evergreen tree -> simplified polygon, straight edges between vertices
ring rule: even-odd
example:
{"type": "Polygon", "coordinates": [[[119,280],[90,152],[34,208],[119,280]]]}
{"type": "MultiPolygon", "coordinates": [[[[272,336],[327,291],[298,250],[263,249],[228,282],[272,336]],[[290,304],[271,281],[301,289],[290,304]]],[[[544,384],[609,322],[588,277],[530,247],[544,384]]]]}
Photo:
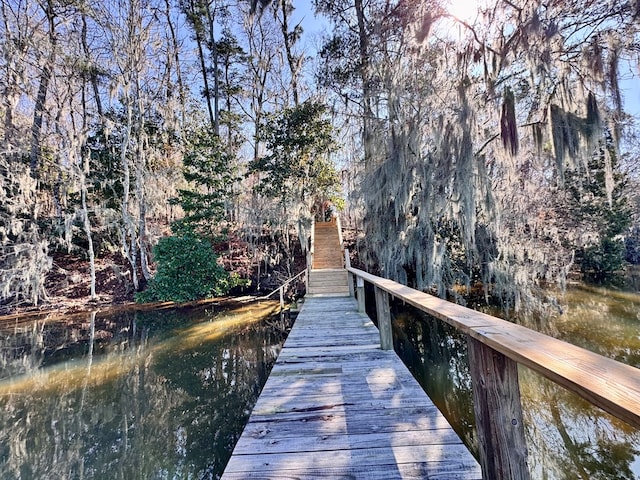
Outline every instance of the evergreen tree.
{"type": "Polygon", "coordinates": [[[583,272],[597,281],[605,281],[624,267],[626,252],[624,238],[631,224],[631,209],[625,192],[626,182],[625,176],[618,168],[617,154],[610,134],[606,134],[596,152],[588,163],[587,171],[572,170],[566,173],[565,183],[568,193],[568,223],[570,227],[569,231],[574,240],[577,251],[577,260],[583,272]]]}
{"type": "Polygon", "coordinates": [[[262,136],[266,144],[268,154],[251,163],[250,170],[263,174],[257,187],[258,191],[268,197],[277,198],[286,211],[298,203],[306,204],[310,207],[314,199],[321,197],[335,197],[339,189],[339,179],[335,168],[326,156],[335,148],[332,126],[329,120],[325,117],[326,105],[309,100],[297,106],[285,109],[268,117],[262,128],[262,136]]]}
{"type": "Polygon", "coordinates": [[[212,239],[222,232],[221,223],[225,216],[226,208],[226,202],[231,198],[233,185],[238,179],[232,167],[232,159],[227,150],[222,145],[219,137],[204,127],[199,127],[188,135],[188,145],[183,161],[183,174],[185,181],[189,183],[189,188],[178,189],[178,197],[172,200],[172,203],[181,205],[185,217],[173,223],[172,227],[174,232],[181,235],[192,234],[212,239]]]}

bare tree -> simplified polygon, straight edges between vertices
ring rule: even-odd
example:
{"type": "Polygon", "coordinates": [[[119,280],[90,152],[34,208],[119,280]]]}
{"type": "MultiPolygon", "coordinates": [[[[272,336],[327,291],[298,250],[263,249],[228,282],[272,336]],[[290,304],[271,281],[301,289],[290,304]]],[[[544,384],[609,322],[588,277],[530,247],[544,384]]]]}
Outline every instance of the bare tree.
{"type": "Polygon", "coordinates": [[[55,9],[56,6],[54,0],[47,0],[40,5],[44,13],[47,26],[47,36],[49,51],[45,53],[46,57],[39,76],[39,85],[35,101],[33,120],[31,132],[31,140],[30,161],[31,173],[34,178],[37,177],[39,165],[41,157],[41,144],[40,144],[42,125],[46,102],[47,95],[57,52],[57,38],[56,29],[57,13],[55,9]]]}
{"type": "Polygon", "coordinates": [[[289,0],[279,0],[274,6],[274,14],[279,24],[282,35],[284,48],[290,75],[290,87],[294,105],[300,105],[299,81],[305,55],[295,52],[295,45],[299,40],[302,34],[302,27],[300,22],[290,29],[290,21],[294,8],[293,3],[289,0]]]}

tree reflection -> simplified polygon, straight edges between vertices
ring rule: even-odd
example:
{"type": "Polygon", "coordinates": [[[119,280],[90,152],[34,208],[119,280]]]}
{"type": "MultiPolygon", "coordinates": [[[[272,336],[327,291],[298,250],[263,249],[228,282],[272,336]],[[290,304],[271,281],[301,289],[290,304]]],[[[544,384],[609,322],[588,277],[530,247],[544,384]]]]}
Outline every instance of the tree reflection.
{"type": "Polygon", "coordinates": [[[466,338],[458,333],[454,328],[408,305],[392,304],[392,311],[394,334],[394,345],[396,351],[429,396],[473,453],[477,455],[477,443],[471,386],[471,381],[468,360],[466,338]]]}
{"type": "Polygon", "coordinates": [[[529,463],[535,478],[618,480],[634,480],[640,472],[634,470],[634,463],[639,455],[640,435],[637,430],[607,414],[576,395],[525,368],[521,368],[520,372],[524,415],[530,452],[529,463]]]}
{"type": "MultiPolygon", "coordinates": [[[[640,432],[621,421],[610,416],[579,397],[525,368],[520,366],[520,381],[529,455],[529,464],[533,479],[563,479],[629,480],[640,478],[640,432]]],[[[475,452],[477,439],[475,433],[470,375],[468,363],[466,339],[450,326],[411,307],[395,303],[392,308],[395,349],[434,402],[444,414],[468,447],[475,452]]]]}
{"type": "Polygon", "coordinates": [[[134,478],[215,478],[220,475],[285,337],[287,324],[258,322],[249,311],[246,319],[236,313],[232,321],[218,313],[193,310],[189,312],[124,313],[115,318],[86,318],[74,327],[83,335],[51,334],[43,346],[44,362],[22,375],[31,379],[6,379],[0,382],[0,479],[79,478],[129,479],[134,478]],[[190,337],[194,327],[216,329],[216,336],[204,335],[198,343],[190,337]],[[47,382],[32,388],[46,371],[47,382]],[[55,378],[65,378],[64,386],[51,381],[55,378]],[[48,355],[56,356],[57,362],[51,362],[48,355]]]}

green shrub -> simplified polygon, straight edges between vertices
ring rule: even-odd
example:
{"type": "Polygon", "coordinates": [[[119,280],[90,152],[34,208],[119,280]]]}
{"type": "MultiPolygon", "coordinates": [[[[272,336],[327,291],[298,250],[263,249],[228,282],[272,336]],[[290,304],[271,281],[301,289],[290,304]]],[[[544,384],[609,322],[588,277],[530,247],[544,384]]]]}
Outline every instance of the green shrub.
{"type": "Polygon", "coordinates": [[[623,239],[603,237],[598,244],[590,246],[584,249],[582,264],[582,271],[594,280],[600,282],[611,277],[615,273],[623,269],[625,265],[625,245],[623,239]]]}
{"type": "Polygon", "coordinates": [[[231,274],[217,263],[217,257],[208,241],[202,240],[192,236],[170,236],[162,238],[154,248],[153,253],[158,266],[156,274],[150,281],[146,290],[136,295],[136,301],[140,303],[160,301],[186,302],[216,296],[225,295],[232,288],[243,283],[237,274],[231,274]]]}

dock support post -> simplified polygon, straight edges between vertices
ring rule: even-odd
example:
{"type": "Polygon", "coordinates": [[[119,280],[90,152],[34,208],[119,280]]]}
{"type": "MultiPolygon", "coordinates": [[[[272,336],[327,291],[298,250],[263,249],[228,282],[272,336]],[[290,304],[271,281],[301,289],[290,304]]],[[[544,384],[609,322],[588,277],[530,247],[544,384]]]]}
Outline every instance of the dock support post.
{"type": "Polygon", "coordinates": [[[357,290],[357,296],[358,312],[363,313],[366,311],[365,306],[365,298],[364,281],[362,277],[356,276],[357,290]]]}
{"type": "Polygon", "coordinates": [[[376,312],[377,310],[378,327],[380,335],[380,344],[382,350],[393,350],[393,341],[391,319],[389,301],[389,293],[375,285],[376,312]]]}
{"type": "Polygon", "coordinates": [[[280,306],[281,310],[284,309],[284,287],[282,286],[279,290],[280,302],[280,306]]]}
{"type": "Polygon", "coordinates": [[[517,363],[470,336],[467,336],[472,382],[475,415],[480,447],[480,461],[484,480],[526,480],[530,478],[527,462],[527,454],[518,377],[517,363]]]}

